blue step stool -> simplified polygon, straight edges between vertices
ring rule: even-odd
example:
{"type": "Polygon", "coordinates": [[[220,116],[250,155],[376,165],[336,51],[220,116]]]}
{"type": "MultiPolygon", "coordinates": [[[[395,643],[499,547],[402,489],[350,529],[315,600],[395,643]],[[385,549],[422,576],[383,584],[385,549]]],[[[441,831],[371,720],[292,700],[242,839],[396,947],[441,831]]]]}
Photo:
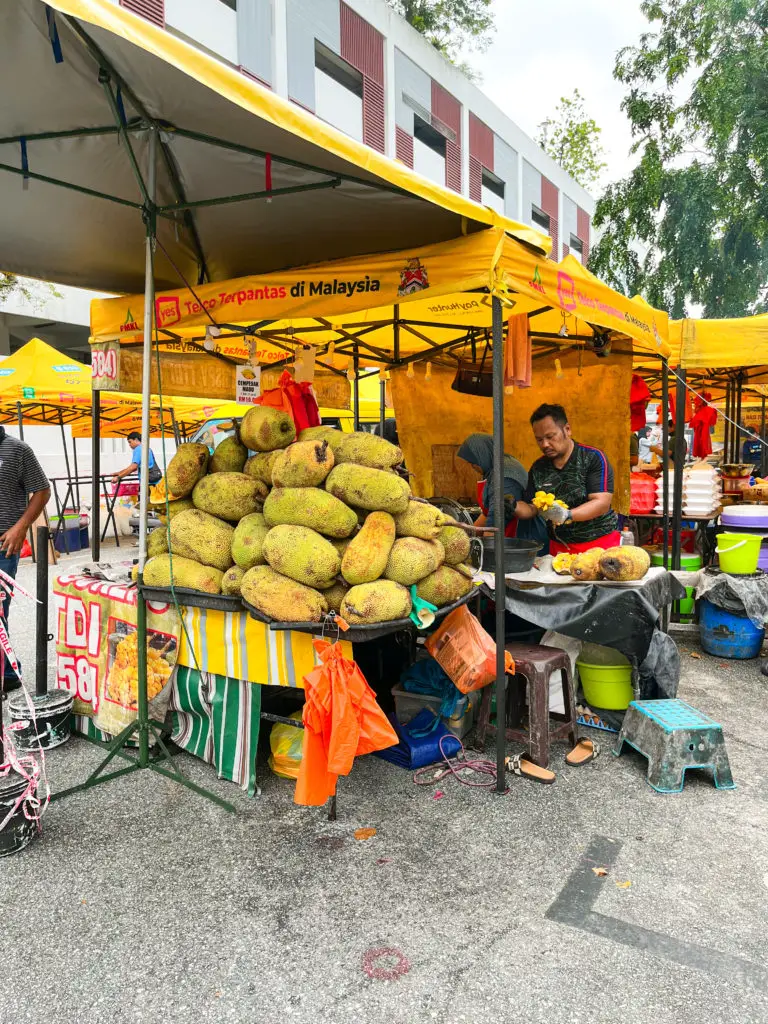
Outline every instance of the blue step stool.
{"type": "Polygon", "coordinates": [[[696,768],[712,768],[715,786],[719,789],[736,789],[732,776],[721,725],[682,700],[664,700],[634,701],[629,704],[613,755],[619,757],[625,742],[648,759],[647,783],[660,794],[682,792],[686,770],[696,768]]]}

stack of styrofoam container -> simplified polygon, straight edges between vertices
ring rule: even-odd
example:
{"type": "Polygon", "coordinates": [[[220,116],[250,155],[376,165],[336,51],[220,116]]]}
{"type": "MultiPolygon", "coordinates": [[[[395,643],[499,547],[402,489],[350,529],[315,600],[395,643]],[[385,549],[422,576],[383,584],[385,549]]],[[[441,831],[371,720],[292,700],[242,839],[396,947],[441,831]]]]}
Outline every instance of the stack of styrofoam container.
{"type": "MultiPolygon", "coordinates": [[[[703,517],[717,510],[720,506],[722,494],[722,485],[717,469],[705,462],[699,462],[683,470],[683,514],[692,517],[703,517]]],[[[657,483],[655,512],[659,514],[663,513],[664,480],[662,475],[657,483]]],[[[674,472],[669,472],[668,477],[668,508],[671,514],[674,492],[674,472]]]]}

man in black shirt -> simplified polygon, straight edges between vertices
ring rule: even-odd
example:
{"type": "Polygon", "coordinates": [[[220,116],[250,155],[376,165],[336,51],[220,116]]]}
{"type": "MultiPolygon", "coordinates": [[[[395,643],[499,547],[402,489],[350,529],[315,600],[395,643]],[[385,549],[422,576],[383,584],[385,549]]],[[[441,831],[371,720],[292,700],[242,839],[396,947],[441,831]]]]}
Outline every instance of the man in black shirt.
{"type": "MultiPolygon", "coordinates": [[[[32,450],[25,442],[7,435],[4,428],[0,425],[0,570],[15,579],[20,553],[28,530],[43,511],[50,497],[49,483],[32,450]]],[[[15,672],[3,654],[4,668],[4,689],[8,691],[17,688],[20,684],[15,672]]],[[[1,617],[6,629],[11,598],[6,592],[2,601],[1,617]]],[[[47,552],[38,552],[38,557],[47,557],[47,552]]]]}
{"type": "Polygon", "coordinates": [[[530,418],[533,432],[543,456],[534,463],[529,473],[528,485],[522,500],[517,502],[515,513],[520,519],[531,519],[540,514],[552,525],[555,539],[550,542],[550,554],[562,551],[579,552],[595,547],[606,548],[620,544],[617,515],[611,508],[614,485],[612,468],[602,451],[579,443],[573,439],[565,411],[561,405],[545,405],[539,407],[530,418]],[[567,505],[567,509],[557,505],[542,514],[531,502],[538,491],[553,494],[567,505]]]}

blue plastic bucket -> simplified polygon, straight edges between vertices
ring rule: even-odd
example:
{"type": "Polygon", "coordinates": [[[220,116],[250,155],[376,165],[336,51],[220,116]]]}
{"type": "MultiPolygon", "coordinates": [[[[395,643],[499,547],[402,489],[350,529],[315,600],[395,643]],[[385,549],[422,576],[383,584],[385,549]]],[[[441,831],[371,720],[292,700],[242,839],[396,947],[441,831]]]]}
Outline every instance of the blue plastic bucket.
{"type": "Polygon", "coordinates": [[[765,629],[756,627],[748,617],[736,615],[715,606],[706,599],[699,601],[699,621],[701,645],[705,652],[716,657],[732,659],[749,659],[757,657],[761,651],[765,636],[765,629]]]}

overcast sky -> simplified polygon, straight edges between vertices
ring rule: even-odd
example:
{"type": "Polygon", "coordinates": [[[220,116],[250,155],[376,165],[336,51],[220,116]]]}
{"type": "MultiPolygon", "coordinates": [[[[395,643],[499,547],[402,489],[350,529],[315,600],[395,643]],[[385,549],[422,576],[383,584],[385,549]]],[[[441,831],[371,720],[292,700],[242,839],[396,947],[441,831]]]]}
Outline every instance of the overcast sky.
{"type": "Polygon", "coordinates": [[[608,169],[605,173],[605,181],[621,177],[633,164],[628,155],[631,137],[626,118],[620,108],[624,88],[612,78],[615,55],[623,46],[635,44],[648,24],[640,12],[640,0],[537,0],[494,0],[496,27],[493,44],[485,54],[468,54],[469,61],[482,72],[483,80],[480,86],[507,115],[532,137],[536,137],[538,124],[553,112],[561,96],[570,96],[577,87],[584,98],[587,112],[601,127],[608,169]]]}

